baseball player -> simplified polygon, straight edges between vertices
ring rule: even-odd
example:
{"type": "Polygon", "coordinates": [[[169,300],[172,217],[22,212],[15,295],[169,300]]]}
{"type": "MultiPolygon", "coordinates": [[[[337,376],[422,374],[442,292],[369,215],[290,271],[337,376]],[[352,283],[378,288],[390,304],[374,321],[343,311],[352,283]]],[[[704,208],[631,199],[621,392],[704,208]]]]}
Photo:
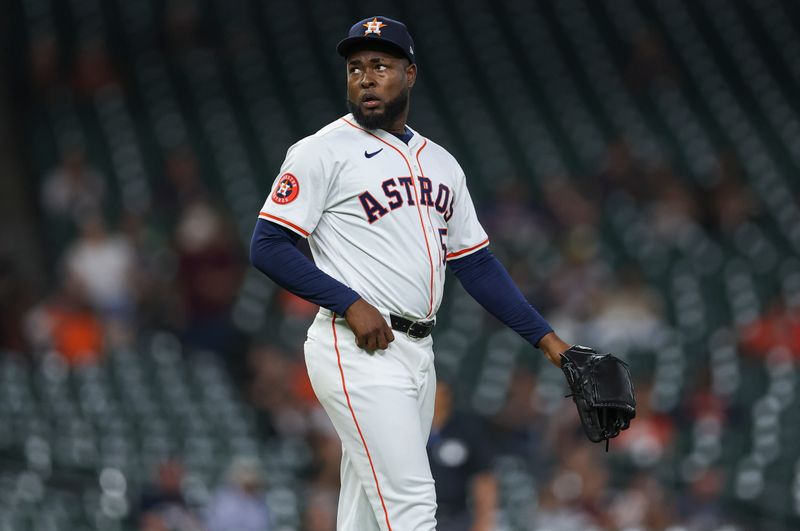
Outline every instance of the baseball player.
{"type": "Polygon", "coordinates": [[[413,42],[404,23],[377,15],[356,23],[336,49],[345,59],[349,113],[291,147],[259,215],[251,246],[251,263],[288,291],[321,306],[305,342],[305,361],[314,390],[340,436],[343,449],[337,529],[351,531],[430,531],[436,529],[436,495],[426,452],[434,405],[435,379],[431,334],[443,293],[446,266],[450,267],[468,292],[490,312],[539,349],[558,366],[560,353],[570,348],[526,300],[489,249],[489,239],[478,221],[462,169],[447,151],[406,124],[410,93],[418,75],[413,42]],[[307,259],[294,245],[301,238],[308,238],[314,262],[307,259]]]}

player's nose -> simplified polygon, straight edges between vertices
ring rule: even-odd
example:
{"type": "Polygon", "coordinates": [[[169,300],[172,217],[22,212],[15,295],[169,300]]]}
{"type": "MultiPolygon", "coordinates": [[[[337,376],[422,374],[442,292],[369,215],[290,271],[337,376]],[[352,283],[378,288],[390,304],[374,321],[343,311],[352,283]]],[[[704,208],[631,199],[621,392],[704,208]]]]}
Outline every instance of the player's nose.
{"type": "Polygon", "coordinates": [[[376,82],[373,76],[367,71],[362,77],[359,85],[363,88],[370,88],[375,86],[376,82]]]}

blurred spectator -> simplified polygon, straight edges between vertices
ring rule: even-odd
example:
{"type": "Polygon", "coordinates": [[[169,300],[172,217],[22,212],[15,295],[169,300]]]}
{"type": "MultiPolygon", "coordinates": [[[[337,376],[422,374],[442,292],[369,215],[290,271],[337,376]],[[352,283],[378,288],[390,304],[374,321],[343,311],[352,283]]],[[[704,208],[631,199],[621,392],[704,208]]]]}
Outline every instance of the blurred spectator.
{"type": "Polygon", "coordinates": [[[720,497],[725,487],[724,474],[719,470],[712,468],[706,470],[690,483],[689,488],[684,490],[679,500],[679,513],[689,529],[693,531],[717,531],[728,520],[725,515],[721,504],[720,497]]]}
{"type": "Polygon", "coordinates": [[[142,515],[137,528],[138,531],[172,531],[168,526],[164,519],[158,514],[154,512],[149,512],[142,515]]]}
{"type": "Polygon", "coordinates": [[[182,145],[171,149],[167,154],[164,165],[164,172],[166,179],[161,179],[156,195],[155,208],[155,216],[159,225],[165,229],[172,231],[179,215],[186,208],[207,198],[208,192],[202,180],[201,171],[196,155],[190,147],[182,145]]]}
{"type": "Polygon", "coordinates": [[[676,432],[673,420],[668,416],[654,411],[651,404],[652,384],[639,381],[635,383],[637,408],[635,421],[632,422],[630,428],[622,432],[612,443],[611,447],[628,455],[634,464],[640,467],[650,467],[656,464],[665,457],[672,450],[672,446],[676,432]]]}
{"type": "Polygon", "coordinates": [[[639,201],[649,196],[648,184],[643,178],[644,171],[639,161],[635,159],[627,142],[620,138],[607,146],[605,165],[597,177],[588,183],[588,187],[592,192],[593,196],[601,195],[606,197],[622,189],[639,201]]]}
{"type": "Polygon", "coordinates": [[[438,531],[490,531],[495,524],[498,492],[497,481],[491,469],[492,455],[486,440],[485,431],[478,420],[455,411],[454,395],[450,384],[440,379],[437,383],[434,414],[430,436],[427,447],[429,460],[435,483],[438,507],[436,516],[438,531]]]}
{"type": "Polygon", "coordinates": [[[43,30],[36,35],[32,36],[30,48],[30,61],[31,83],[35,90],[39,92],[46,99],[49,89],[58,81],[59,71],[59,49],[57,39],[55,34],[47,30],[43,30]]]}
{"type": "Polygon", "coordinates": [[[658,32],[651,28],[640,30],[635,36],[632,44],[630,60],[625,70],[625,77],[629,87],[635,92],[640,92],[649,88],[653,82],[665,83],[665,81],[674,82],[678,80],[678,70],[672,60],[662,37],[658,32]]]}
{"type": "Polygon", "coordinates": [[[800,360],[800,309],[793,309],[788,307],[780,297],[764,314],[740,331],[742,348],[749,353],[766,357],[768,353],[777,348],[786,348],[796,359],[800,360]]]}
{"type": "Polygon", "coordinates": [[[25,334],[24,325],[24,317],[34,302],[27,283],[14,263],[10,258],[0,255],[0,349],[20,352],[24,352],[28,345],[25,334]]]}
{"type": "MultiPolygon", "coordinates": [[[[534,398],[536,394],[536,380],[532,371],[520,369],[513,371],[506,395],[506,399],[498,412],[491,417],[489,429],[485,436],[492,446],[495,453],[499,455],[512,455],[520,457],[526,460],[536,460],[543,436],[540,430],[545,422],[536,406],[534,398]]],[[[536,462],[532,468],[536,468],[540,463],[536,462]]]]}
{"type": "MultiPolygon", "coordinates": [[[[538,510],[536,516],[536,525],[532,529],[551,531],[600,531],[599,527],[595,526],[590,515],[565,504],[559,487],[551,485],[541,491],[538,502],[538,510]]],[[[563,478],[563,482],[577,484],[579,480],[576,475],[563,478]]]]}
{"type": "MultiPolygon", "coordinates": [[[[248,354],[248,364],[250,381],[248,392],[251,402],[256,408],[261,419],[263,432],[270,435],[289,436],[305,436],[309,430],[309,422],[303,402],[296,400],[293,394],[293,382],[297,369],[285,353],[276,347],[264,344],[253,347],[248,354]]],[[[305,372],[304,366],[299,368],[305,372]]]]}
{"type": "Polygon", "coordinates": [[[653,197],[649,203],[649,223],[658,235],[666,240],[670,241],[680,237],[686,224],[700,221],[700,212],[695,199],[696,195],[692,195],[686,185],[669,168],[661,166],[649,173],[648,178],[651,183],[651,188],[654,192],[653,197]]]}
{"type": "Polygon", "coordinates": [[[712,225],[722,232],[730,232],[758,213],[759,205],[755,195],[746,185],[746,178],[743,173],[740,163],[735,153],[723,151],[718,154],[716,168],[710,193],[711,197],[709,203],[712,225]]]}
{"type": "MultiPolygon", "coordinates": [[[[692,373],[694,381],[686,385],[687,391],[683,397],[681,407],[677,409],[672,417],[675,421],[678,429],[682,432],[694,431],[694,437],[704,437],[708,440],[719,439],[724,429],[736,430],[744,428],[740,425],[743,415],[748,411],[748,403],[739,404],[732,400],[730,394],[734,386],[738,385],[737,377],[726,374],[722,377],[708,367],[702,367],[692,373]]],[[[692,467],[682,471],[684,478],[692,479],[701,473],[702,469],[698,467],[692,467]]]]}
{"type": "Polygon", "coordinates": [[[313,459],[307,475],[309,490],[306,509],[303,518],[303,531],[333,531],[336,527],[337,504],[340,487],[340,465],[342,457],[342,444],[329,418],[318,403],[315,408],[309,411],[309,416],[311,428],[307,439],[313,453],[313,459]]]}
{"type": "Polygon", "coordinates": [[[564,337],[580,337],[580,329],[595,313],[601,301],[607,285],[611,282],[612,274],[608,264],[599,258],[599,240],[597,232],[590,227],[581,227],[570,232],[562,241],[563,262],[553,273],[547,284],[550,299],[556,306],[548,315],[548,319],[556,329],[561,330],[564,337]]]}
{"type": "Polygon", "coordinates": [[[603,345],[603,349],[618,353],[623,353],[632,350],[646,351],[652,348],[652,339],[661,331],[668,330],[663,314],[663,303],[658,293],[648,285],[634,264],[617,268],[616,282],[612,285],[606,285],[604,290],[599,295],[595,312],[581,335],[587,343],[603,345]]]}
{"type": "Polygon", "coordinates": [[[557,531],[604,529],[609,528],[610,518],[607,510],[610,501],[609,474],[605,460],[597,458],[596,452],[603,451],[597,446],[589,445],[584,440],[581,444],[576,444],[569,447],[569,451],[563,452],[563,461],[556,469],[550,481],[540,493],[540,507],[537,524],[539,528],[557,531]]]}
{"type": "Polygon", "coordinates": [[[98,90],[117,83],[117,76],[105,42],[101,37],[95,35],[79,43],[77,53],[76,62],[73,69],[72,87],[76,95],[87,97],[93,96],[98,90]]]}
{"type": "Polygon", "coordinates": [[[337,499],[338,487],[334,490],[312,488],[306,495],[306,508],[303,515],[302,531],[336,531],[337,499]]]}
{"type": "Polygon", "coordinates": [[[66,273],[56,293],[51,297],[32,309],[26,320],[26,328],[31,345],[39,351],[50,349],[57,351],[72,365],[82,365],[96,363],[102,355],[104,343],[102,325],[89,303],[84,285],[73,275],[66,273]]]}
{"type": "Polygon", "coordinates": [[[313,427],[307,438],[313,452],[313,459],[309,475],[309,482],[320,491],[326,491],[336,497],[339,491],[340,482],[339,477],[340,465],[342,457],[342,447],[341,442],[332,424],[322,408],[320,407],[311,413],[313,427]]]}
{"type": "Polygon", "coordinates": [[[178,52],[190,51],[194,48],[202,44],[199,20],[200,14],[196,0],[167,0],[165,8],[165,34],[167,41],[167,46],[171,51],[178,52]]]}
{"type": "Polygon", "coordinates": [[[184,468],[180,461],[174,458],[170,458],[159,464],[157,468],[156,483],[145,487],[143,491],[133,516],[140,529],[159,530],[161,526],[170,531],[202,531],[202,526],[199,517],[188,505],[182,493],[182,484],[184,476],[184,468]]]}
{"type": "Polygon", "coordinates": [[[667,529],[674,521],[675,510],[674,502],[655,477],[648,473],[639,472],[623,491],[615,495],[611,503],[609,510],[614,529],[667,529]]]}
{"type": "Polygon", "coordinates": [[[599,213],[596,201],[590,201],[575,185],[570,178],[558,177],[546,181],[543,185],[544,198],[549,209],[558,224],[558,228],[565,232],[578,227],[595,227],[599,220],[599,213]]]}
{"type": "MultiPolygon", "coordinates": [[[[284,344],[300,344],[305,340],[308,327],[319,309],[319,306],[297,296],[283,289],[279,289],[275,294],[274,298],[278,311],[283,317],[279,333],[280,341],[284,344]]],[[[298,243],[298,248],[302,251],[307,251],[308,243],[304,240],[298,243]]],[[[310,258],[310,253],[306,253],[310,258]]]]}
{"type": "Polygon", "coordinates": [[[175,243],[178,262],[178,287],[182,296],[184,318],[183,337],[186,342],[195,347],[206,348],[223,353],[235,338],[235,331],[231,323],[229,309],[238,291],[244,268],[241,246],[220,213],[208,203],[200,201],[189,205],[183,210],[175,232],[175,243]]]}
{"type": "Polygon", "coordinates": [[[288,319],[298,320],[302,321],[301,325],[306,326],[311,319],[315,316],[320,307],[285,290],[280,290],[277,295],[278,304],[282,313],[288,319]]]}
{"type": "Polygon", "coordinates": [[[179,322],[176,316],[180,304],[174,287],[177,267],[175,255],[168,243],[169,234],[159,229],[150,216],[146,217],[131,211],[125,211],[120,226],[121,233],[133,248],[135,263],[135,294],[137,310],[136,321],[139,326],[146,329],[163,328],[176,331],[179,327],[179,322]]]}
{"type": "Polygon", "coordinates": [[[88,164],[83,149],[78,147],[71,147],[63,154],[60,164],[49,173],[45,178],[42,190],[42,198],[45,214],[53,223],[65,223],[76,227],[82,224],[86,218],[102,211],[103,204],[105,197],[105,178],[88,164]]]}
{"type": "Polygon", "coordinates": [[[549,403],[541,404],[546,407],[547,415],[545,419],[547,423],[540,455],[541,465],[534,470],[537,477],[544,478],[554,474],[556,470],[573,450],[577,446],[586,445],[586,436],[579,418],[575,411],[575,406],[573,401],[565,396],[564,388],[559,386],[557,390],[550,388],[551,395],[546,399],[538,395],[537,400],[543,402],[548,399],[549,403]]]}
{"type": "Polygon", "coordinates": [[[211,499],[207,508],[205,520],[207,531],[269,531],[272,527],[263,489],[263,479],[258,461],[252,458],[238,457],[232,461],[227,474],[226,484],[220,487],[211,499]]]}
{"type": "Polygon", "coordinates": [[[97,214],[85,220],[81,227],[81,237],[71,245],[64,255],[67,272],[83,285],[90,302],[106,326],[107,337],[111,345],[129,344],[132,339],[133,332],[132,328],[135,315],[135,294],[137,283],[136,257],[134,247],[123,233],[109,233],[102,218],[97,214]]]}
{"type": "Polygon", "coordinates": [[[546,223],[534,210],[529,190],[529,185],[526,181],[519,178],[509,178],[496,190],[496,194],[489,206],[480,214],[481,222],[487,232],[491,237],[493,242],[497,242],[502,249],[507,252],[529,252],[531,246],[539,239],[549,237],[542,226],[546,223]]]}
{"type": "Polygon", "coordinates": [[[547,311],[548,305],[543,278],[547,277],[558,257],[550,248],[552,244],[548,229],[553,222],[550,216],[541,206],[537,207],[531,199],[528,182],[520,178],[510,177],[495,189],[495,196],[480,213],[482,224],[494,243],[492,251],[502,261],[515,283],[530,301],[534,301],[537,308],[541,311],[547,311]]]}

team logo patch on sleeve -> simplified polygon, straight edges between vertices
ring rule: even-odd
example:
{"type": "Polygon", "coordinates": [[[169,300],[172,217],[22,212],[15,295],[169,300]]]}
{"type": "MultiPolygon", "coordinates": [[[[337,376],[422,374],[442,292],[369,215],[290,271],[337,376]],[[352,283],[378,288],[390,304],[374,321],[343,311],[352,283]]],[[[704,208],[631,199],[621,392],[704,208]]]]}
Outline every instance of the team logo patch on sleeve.
{"type": "Polygon", "coordinates": [[[278,204],[286,204],[295,200],[299,194],[299,183],[296,177],[290,173],[284,173],[281,177],[272,195],[272,200],[278,204]]]}

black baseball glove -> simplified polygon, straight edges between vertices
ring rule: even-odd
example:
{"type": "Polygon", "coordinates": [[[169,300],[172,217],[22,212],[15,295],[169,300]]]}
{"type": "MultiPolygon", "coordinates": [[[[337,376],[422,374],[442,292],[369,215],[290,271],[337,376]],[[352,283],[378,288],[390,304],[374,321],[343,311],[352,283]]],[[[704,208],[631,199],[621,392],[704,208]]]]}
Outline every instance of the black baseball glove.
{"type": "Polygon", "coordinates": [[[631,420],[635,417],[635,401],[633,385],[627,364],[611,354],[600,355],[593,349],[577,345],[561,354],[561,366],[571,391],[571,395],[576,405],[585,433],[592,442],[606,441],[606,451],[608,447],[608,440],[619,435],[620,431],[628,428],[631,420]]]}

